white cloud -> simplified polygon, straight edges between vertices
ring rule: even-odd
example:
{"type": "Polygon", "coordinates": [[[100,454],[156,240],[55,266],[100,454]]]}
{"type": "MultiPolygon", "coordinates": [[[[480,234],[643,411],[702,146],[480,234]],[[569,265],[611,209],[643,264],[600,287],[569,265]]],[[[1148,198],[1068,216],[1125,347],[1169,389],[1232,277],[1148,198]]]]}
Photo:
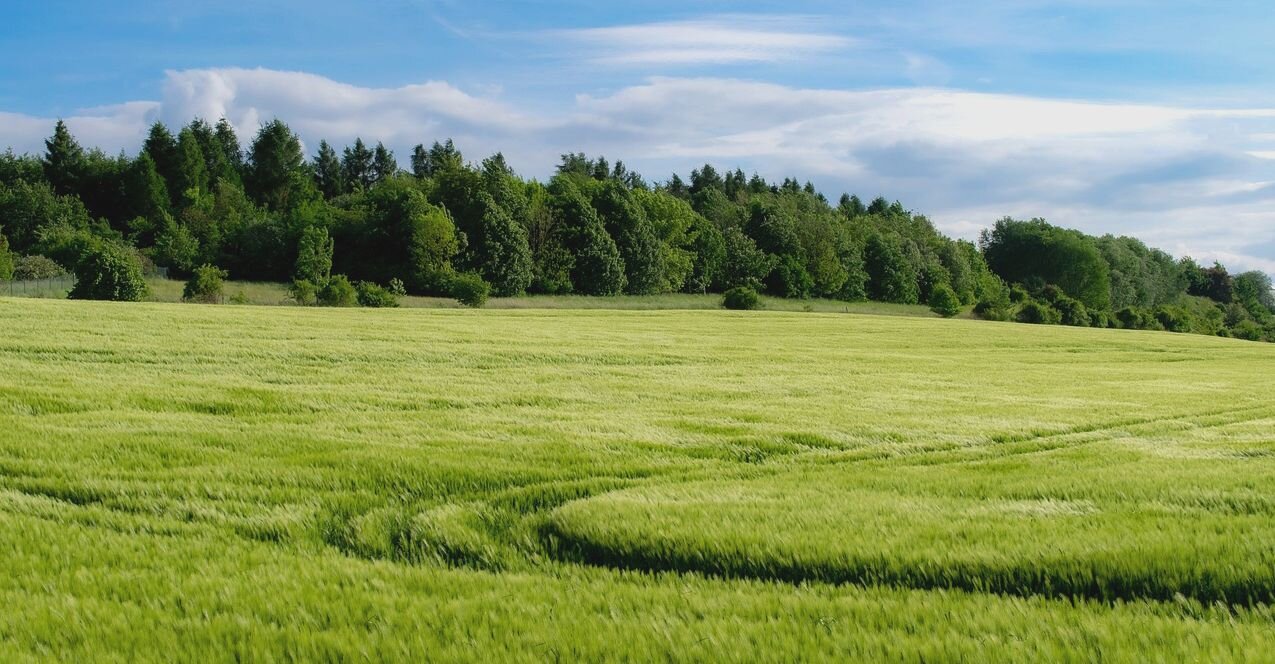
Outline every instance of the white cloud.
{"type": "MultiPolygon", "coordinates": [[[[659,180],[708,161],[774,179],[790,176],[810,179],[832,196],[848,190],[866,198],[882,194],[929,214],[945,230],[968,238],[1000,216],[1040,217],[1095,233],[1128,233],[1177,254],[1223,260],[1236,268],[1271,269],[1275,250],[1275,160],[1259,158],[1275,132],[1275,110],[1226,110],[1059,100],[922,88],[855,91],[799,88],[730,79],[658,78],[602,96],[581,95],[554,110],[534,112],[492,93],[472,94],[443,81],[392,88],[361,88],[310,74],[264,70],[210,69],[167,73],[162,99],[87,110],[66,119],[83,144],[135,151],[154,117],[179,125],[197,114],[212,120],[224,114],[247,140],[258,123],[279,116],[304,138],[311,152],[322,137],[341,147],[358,136],[390,145],[404,162],[412,144],[452,137],[472,160],[501,149],[517,169],[537,177],[548,176],[561,153],[580,150],[622,160],[659,180]]],[[[20,150],[41,151],[53,119],[0,113],[0,142],[20,150]]]]}
{"type": "Polygon", "coordinates": [[[810,19],[787,16],[722,16],[697,20],[673,21],[609,27],[549,31],[546,36],[555,41],[564,41],[575,46],[574,54],[597,64],[630,66],[635,65],[686,65],[771,62],[790,60],[841,50],[853,45],[854,41],[846,37],[817,30],[810,19]]]}

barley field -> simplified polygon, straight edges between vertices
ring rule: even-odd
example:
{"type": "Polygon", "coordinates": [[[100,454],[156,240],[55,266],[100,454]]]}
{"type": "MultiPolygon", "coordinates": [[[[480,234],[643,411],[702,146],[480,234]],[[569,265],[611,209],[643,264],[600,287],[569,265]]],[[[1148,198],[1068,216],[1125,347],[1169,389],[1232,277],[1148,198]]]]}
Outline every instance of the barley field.
{"type": "Polygon", "coordinates": [[[1191,335],[820,312],[366,309],[102,303],[0,298],[0,661],[265,661],[896,660],[909,661],[1271,661],[1275,644],[1275,346],[1191,335]]]}

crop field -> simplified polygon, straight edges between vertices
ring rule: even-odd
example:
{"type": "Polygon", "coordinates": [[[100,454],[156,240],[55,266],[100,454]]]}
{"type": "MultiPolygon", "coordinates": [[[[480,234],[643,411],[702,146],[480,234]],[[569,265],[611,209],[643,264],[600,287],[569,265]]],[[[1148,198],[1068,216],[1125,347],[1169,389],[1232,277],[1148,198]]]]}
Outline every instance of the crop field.
{"type": "Polygon", "coordinates": [[[0,661],[381,660],[565,661],[598,660],[1210,661],[1275,659],[1275,345],[1190,335],[820,312],[366,309],[96,303],[0,297],[0,661]]]}

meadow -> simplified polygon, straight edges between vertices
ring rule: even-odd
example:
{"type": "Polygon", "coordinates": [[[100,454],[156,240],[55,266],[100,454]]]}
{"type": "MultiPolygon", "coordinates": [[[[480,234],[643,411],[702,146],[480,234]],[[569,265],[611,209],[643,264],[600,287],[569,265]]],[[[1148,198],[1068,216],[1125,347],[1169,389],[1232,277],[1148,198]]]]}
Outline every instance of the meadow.
{"type": "Polygon", "coordinates": [[[93,302],[0,298],[0,660],[553,660],[1264,661],[1275,651],[1275,346],[1203,336],[834,312],[584,309],[565,301],[540,309],[356,309],[93,302]]]}

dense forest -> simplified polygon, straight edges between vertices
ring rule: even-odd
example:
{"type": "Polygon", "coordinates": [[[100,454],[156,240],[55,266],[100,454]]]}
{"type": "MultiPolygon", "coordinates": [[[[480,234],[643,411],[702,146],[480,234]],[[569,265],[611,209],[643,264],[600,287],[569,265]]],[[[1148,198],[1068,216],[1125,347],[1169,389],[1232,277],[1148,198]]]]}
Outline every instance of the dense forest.
{"type": "Polygon", "coordinates": [[[136,300],[146,295],[145,275],[159,266],[175,277],[189,278],[190,299],[219,286],[220,278],[289,282],[298,304],[393,305],[400,294],[448,295],[478,305],[490,294],[510,297],[527,293],[606,295],[681,292],[761,292],[784,298],[826,298],[924,304],[947,317],[969,309],[982,318],[1036,323],[1166,330],[1275,341],[1275,305],[1269,276],[1257,271],[1231,275],[1223,265],[1202,266],[1189,258],[1177,259],[1130,237],[1094,237],[1037,220],[1002,219],[975,243],[944,237],[928,219],[880,196],[869,202],[845,193],[833,204],[807,181],[768,182],[756,175],[705,167],[660,183],[648,182],[621,162],[566,154],[547,183],[520,178],[499,153],[473,164],[449,141],[415,146],[405,169],[388,148],[359,141],[339,151],[324,141],[308,160],[298,137],[279,119],[261,126],[245,152],[231,124],[196,120],[176,133],[156,122],[136,157],[83,149],[60,120],[41,155],[0,154],[0,279],[39,279],[70,271],[76,278],[71,297],[136,300]]]}

